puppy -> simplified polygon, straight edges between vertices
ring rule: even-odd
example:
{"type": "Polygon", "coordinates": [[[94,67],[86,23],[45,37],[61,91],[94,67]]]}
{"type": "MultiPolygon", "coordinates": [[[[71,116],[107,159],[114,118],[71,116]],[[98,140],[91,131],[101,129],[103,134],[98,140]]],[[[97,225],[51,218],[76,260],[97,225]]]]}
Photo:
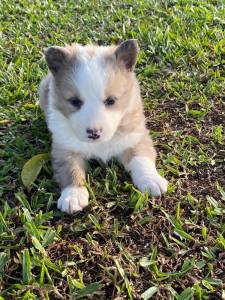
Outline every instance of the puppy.
{"type": "Polygon", "coordinates": [[[41,82],[40,89],[39,103],[45,114],[48,127],[52,135],[52,160],[55,177],[62,190],[58,203],[59,209],[70,214],[81,210],[88,205],[89,194],[85,184],[85,161],[92,158],[106,162],[113,157],[117,158],[131,175],[134,185],[142,192],[148,191],[154,196],[159,196],[167,191],[167,181],[157,173],[155,164],[156,154],[153,144],[145,125],[145,119],[139,85],[134,70],[138,53],[138,46],[136,40],[128,40],[117,46],[110,46],[106,47],[89,45],[83,46],[76,44],[70,46],[60,47],[56,46],[46,49],[44,53],[50,72],[41,82]]]}

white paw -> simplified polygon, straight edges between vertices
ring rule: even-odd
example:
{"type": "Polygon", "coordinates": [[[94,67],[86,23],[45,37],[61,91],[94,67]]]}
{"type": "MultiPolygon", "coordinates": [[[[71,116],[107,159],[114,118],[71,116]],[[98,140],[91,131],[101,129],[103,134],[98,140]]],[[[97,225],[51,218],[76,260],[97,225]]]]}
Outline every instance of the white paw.
{"type": "Polygon", "coordinates": [[[167,180],[160,176],[157,171],[155,165],[156,164],[147,157],[141,156],[135,156],[128,165],[127,168],[131,173],[134,185],[142,192],[146,192],[146,191],[150,193],[154,196],[160,196],[167,191],[167,188],[168,184],[167,180]]]}
{"type": "Polygon", "coordinates": [[[135,183],[138,188],[141,192],[146,192],[146,191],[152,195],[153,196],[160,196],[166,192],[167,191],[168,181],[157,173],[158,174],[150,174],[147,176],[140,177],[135,183]]]}
{"type": "Polygon", "coordinates": [[[80,211],[86,206],[88,205],[88,201],[89,195],[87,189],[84,187],[73,187],[69,186],[63,190],[58,202],[57,206],[60,210],[69,214],[71,214],[75,212],[80,211]]]}

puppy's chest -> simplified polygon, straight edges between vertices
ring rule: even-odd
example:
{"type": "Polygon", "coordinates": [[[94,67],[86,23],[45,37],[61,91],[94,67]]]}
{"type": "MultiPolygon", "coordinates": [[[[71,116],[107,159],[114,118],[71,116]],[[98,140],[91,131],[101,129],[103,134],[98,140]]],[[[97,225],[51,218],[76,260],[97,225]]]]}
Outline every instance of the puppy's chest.
{"type": "Polygon", "coordinates": [[[85,143],[77,141],[75,148],[74,146],[74,151],[79,151],[84,157],[88,159],[92,158],[99,159],[105,162],[114,157],[118,156],[128,148],[133,146],[138,142],[140,138],[140,134],[132,133],[128,134],[120,137],[116,136],[109,141],[100,143],[85,143]]]}
{"type": "Polygon", "coordinates": [[[90,143],[82,142],[78,139],[76,137],[71,128],[66,127],[57,125],[56,127],[54,123],[54,126],[49,126],[52,133],[53,142],[57,144],[61,149],[63,149],[75,152],[79,152],[84,158],[89,159],[93,158],[101,160],[105,162],[114,157],[118,156],[127,149],[132,147],[137,144],[140,140],[142,135],[140,132],[136,132],[126,133],[122,135],[115,135],[111,140],[104,142],[98,143],[90,143]]]}

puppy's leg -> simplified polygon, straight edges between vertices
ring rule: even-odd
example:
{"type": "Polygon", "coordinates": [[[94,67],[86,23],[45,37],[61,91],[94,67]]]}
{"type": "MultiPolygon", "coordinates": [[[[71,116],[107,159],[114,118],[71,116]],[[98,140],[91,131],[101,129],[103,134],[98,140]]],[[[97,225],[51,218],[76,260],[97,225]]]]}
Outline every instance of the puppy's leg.
{"type": "Polygon", "coordinates": [[[58,148],[53,143],[52,152],[52,157],[53,167],[56,179],[60,186],[62,190],[60,198],[58,200],[58,205],[57,205],[59,209],[70,214],[81,210],[88,205],[88,201],[89,195],[87,190],[84,185],[85,179],[85,163],[83,159],[80,155],[64,150],[58,148]]]}
{"type": "Polygon", "coordinates": [[[159,196],[167,191],[167,187],[168,183],[167,180],[160,176],[157,171],[155,166],[156,152],[152,144],[151,138],[148,136],[146,136],[134,147],[126,150],[120,157],[121,160],[125,167],[131,174],[132,179],[135,186],[142,192],[148,191],[150,193],[154,196],[159,196]]]}

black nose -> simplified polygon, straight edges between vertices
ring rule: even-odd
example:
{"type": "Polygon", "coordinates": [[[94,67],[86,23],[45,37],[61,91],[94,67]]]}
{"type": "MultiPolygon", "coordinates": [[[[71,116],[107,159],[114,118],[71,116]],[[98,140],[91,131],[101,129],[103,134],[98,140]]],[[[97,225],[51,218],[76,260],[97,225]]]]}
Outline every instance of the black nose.
{"type": "Polygon", "coordinates": [[[86,131],[88,135],[88,138],[91,139],[95,140],[100,138],[102,130],[103,129],[92,129],[88,128],[86,131]]]}

